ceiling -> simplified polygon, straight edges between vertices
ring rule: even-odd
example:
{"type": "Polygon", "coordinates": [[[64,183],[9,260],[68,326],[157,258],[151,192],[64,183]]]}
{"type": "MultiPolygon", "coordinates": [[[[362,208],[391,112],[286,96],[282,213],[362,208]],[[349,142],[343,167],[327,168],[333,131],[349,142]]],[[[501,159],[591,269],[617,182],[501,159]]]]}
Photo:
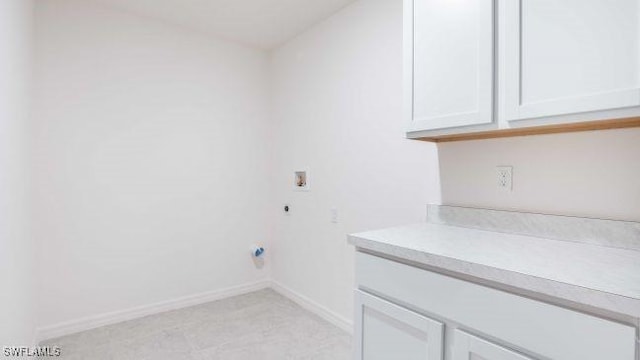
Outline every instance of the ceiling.
{"type": "Polygon", "coordinates": [[[191,28],[212,35],[263,49],[271,49],[287,41],[314,24],[330,16],[355,0],[93,0],[117,9],[163,20],[174,24],[191,28]]]}

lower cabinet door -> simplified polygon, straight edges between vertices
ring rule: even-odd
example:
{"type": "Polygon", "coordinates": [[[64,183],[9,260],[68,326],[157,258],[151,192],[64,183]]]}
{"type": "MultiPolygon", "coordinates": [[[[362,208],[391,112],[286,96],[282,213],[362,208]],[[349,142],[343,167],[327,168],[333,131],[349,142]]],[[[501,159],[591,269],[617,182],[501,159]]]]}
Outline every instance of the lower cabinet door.
{"type": "Polygon", "coordinates": [[[533,360],[533,359],[492,343],[459,330],[455,330],[455,335],[453,349],[453,360],[475,360],[479,359],[486,360],[533,360]]]}
{"type": "Polygon", "coordinates": [[[444,359],[443,348],[443,338],[444,324],[428,318],[397,305],[360,291],[355,290],[356,307],[355,326],[355,360],[440,360],[444,359]]]}

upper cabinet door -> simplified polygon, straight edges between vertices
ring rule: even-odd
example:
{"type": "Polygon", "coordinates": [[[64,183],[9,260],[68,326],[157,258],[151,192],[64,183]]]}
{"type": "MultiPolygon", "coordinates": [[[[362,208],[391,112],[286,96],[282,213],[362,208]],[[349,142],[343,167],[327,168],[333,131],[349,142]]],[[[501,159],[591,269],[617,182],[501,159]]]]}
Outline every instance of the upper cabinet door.
{"type": "Polygon", "coordinates": [[[453,341],[453,360],[473,360],[477,359],[488,360],[533,360],[533,359],[517,353],[508,349],[489,342],[459,330],[455,330],[455,337],[453,341]]]}
{"type": "Polygon", "coordinates": [[[501,115],[507,120],[528,119],[593,111],[617,109],[640,105],[640,20],[640,0],[509,0],[500,2],[500,16],[503,20],[500,31],[501,115]]]}
{"type": "Polygon", "coordinates": [[[360,360],[387,360],[391,359],[414,360],[443,360],[444,356],[443,341],[444,324],[428,318],[374,296],[356,290],[355,295],[356,302],[355,359],[360,360]]]}
{"type": "Polygon", "coordinates": [[[404,34],[405,38],[405,106],[409,124],[409,132],[492,123],[494,118],[493,114],[494,54],[494,0],[405,0],[404,34]]]}

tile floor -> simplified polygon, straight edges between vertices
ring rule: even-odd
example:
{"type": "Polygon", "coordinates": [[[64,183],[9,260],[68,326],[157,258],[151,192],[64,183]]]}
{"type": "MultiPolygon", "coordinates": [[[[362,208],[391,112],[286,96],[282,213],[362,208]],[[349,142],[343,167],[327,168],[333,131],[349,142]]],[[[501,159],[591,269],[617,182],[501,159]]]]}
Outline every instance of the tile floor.
{"type": "Polygon", "coordinates": [[[289,359],[320,360],[351,360],[351,336],[338,328],[300,307],[286,298],[269,289],[244,295],[108,326],[43,342],[42,345],[61,345],[62,354],[61,359],[122,360],[181,360],[285,360],[289,359]]]}

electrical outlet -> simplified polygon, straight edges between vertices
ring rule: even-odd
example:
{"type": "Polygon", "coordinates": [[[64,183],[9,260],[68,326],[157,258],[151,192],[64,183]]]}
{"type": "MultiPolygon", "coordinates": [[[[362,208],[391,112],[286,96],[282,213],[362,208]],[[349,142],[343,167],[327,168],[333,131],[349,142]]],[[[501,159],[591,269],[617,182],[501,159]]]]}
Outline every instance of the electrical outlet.
{"type": "Polygon", "coordinates": [[[513,191],[513,166],[499,166],[496,168],[497,172],[497,184],[500,189],[507,191],[513,191]]]}
{"type": "Polygon", "coordinates": [[[331,218],[331,222],[334,223],[338,223],[338,209],[334,207],[330,209],[331,218]]]}

